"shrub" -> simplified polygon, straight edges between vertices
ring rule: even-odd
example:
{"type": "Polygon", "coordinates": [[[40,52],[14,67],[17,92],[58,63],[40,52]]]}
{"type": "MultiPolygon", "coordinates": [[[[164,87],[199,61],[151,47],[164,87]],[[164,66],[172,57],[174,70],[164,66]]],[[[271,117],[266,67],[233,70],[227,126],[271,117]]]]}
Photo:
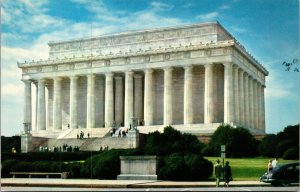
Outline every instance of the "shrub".
{"type": "Polygon", "coordinates": [[[78,162],[75,162],[67,164],[67,169],[69,173],[68,178],[82,178],[81,171],[81,170],[83,163],[78,162]]]}
{"type": "Polygon", "coordinates": [[[213,170],[213,166],[212,162],[209,161],[201,156],[197,154],[191,154],[184,156],[184,160],[187,166],[188,170],[189,170],[188,175],[189,180],[195,180],[193,181],[200,180],[205,180],[209,178],[212,174],[213,170]]]}
{"type": "Polygon", "coordinates": [[[212,163],[209,161],[205,159],[198,154],[190,154],[186,155],[175,153],[168,156],[167,156],[162,160],[158,162],[158,179],[170,180],[179,181],[187,181],[206,180],[212,175],[213,167],[212,163]]]}
{"type": "Polygon", "coordinates": [[[149,133],[146,140],[146,143],[143,149],[145,153],[145,154],[161,156],[170,155],[170,154],[179,152],[187,154],[192,153],[196,153],[200,154],[202,149],[204,145],[198,140],[196,136],[189,134],[185,133],[183,134],[179,131],[169,126],[164,128],[164,132],[160,133],[157,131],[153,133],[149,133]]]}
{"type": "Polygon", "coordinates": [[[276,135],[272,134],[270,135],[266,135],[262,140],[259,146],[259,149],[260,155],[267,157],[275,157],[277,155],[276,151],[276,147],[275,147],[277,143],[276,139],[276,135]]]}
{"type": "Polygon", "coordinates": [[[284,152],[282,157],[284,158],[282,159],[291,160],[299,160],[299,150],[296,148],[291,148],[289,149],[284,152]]]}
{"type": "Polygon", "coordinates": [[[205,148],[205,152],[211,154],[215,156],[219,156],[220,154],[220,146],[222,145],[226,145],[226,156],[229,157],[253,157],[258,155],[258,143],[259,143],[247,129],[240,127],[234,128],[229,125],[222,125],[217,128],[217,129],[213,134],[209,143],[209,147],[205,148]]]}
{"type": "Polygon", "coordinates": [[[93,178],[102,179],[115,179],[118,177],[116,176],[120,174],[120,156],[127,155],[140,155],[143,153],[138,149],[112,149],[108,151],[105,151],[102,153],[98,155],[93,156],[90,158],[88,158],[82,166],[81,175],[86,178],[91,178],[91,175],[93,178]]]}
{"type": "Polygon", "coordinates": [[[186,163],[185,165],[184,159],[181,155],[177,154],[171,154],[170,156],[166,157],[164,165],[158,172],[158,177],[159,179],[168,180],[176,180],[174,181],[182,180],[186,180],[187,178],[188,173],[186,163]]]}
{"type": "Polygon", "coordinates": [[[94,155],[100,154],[102,152],[95,152],[82,151],[78,152],[39,152],[19,153],[15,154],[9,153],[2,153],[1,158],[2,161],[5,161],[7,159],[15,159],[21,161],[79,161],[84,160],[94,155]]]}
{"type": "Polygon", "coordinates": [[[7,160],[6,160],[2,162],[1,173],[1,177],[5,178],[7,177],[11,177],[10,172],[12,171],[12,167],[18,163],[18,161],[17,160],[9,159],[7,160]]]}
{"type": "Polygon", "coordinates": [[[9,137],[1,136],[1,153],[11,153],[11,149],[14,147],[17,152],[19,153],[21,148],[21,137],[19,136],[15,136],[9,137]]]}

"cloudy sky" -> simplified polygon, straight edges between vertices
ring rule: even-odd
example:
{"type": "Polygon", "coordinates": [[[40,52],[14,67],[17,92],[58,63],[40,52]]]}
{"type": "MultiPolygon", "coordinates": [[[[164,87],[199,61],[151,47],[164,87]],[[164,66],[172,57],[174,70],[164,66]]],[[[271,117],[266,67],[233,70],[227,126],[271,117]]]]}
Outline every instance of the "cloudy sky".
{"type": "Polygon", "coordinates": [[[131,30],[146,29],[156,27],[168,27],[205,22],[218,21],[242,44],[261,63],[265,66],[270,73],[267,79],[266,98],[266,133],[276,133],[288,125],[299,123],[299,73],[293,72],[286,72],[282,65],[283,60],[289,62],[298,57],[299,40],[299,9],[297,0],[175,0],[63,0],[2,0],[1,19],[1,134],[7,136],[18,134],[22,130],[23,110],[23,84],[20,80],[21,73],[17,66],[17,61],[48,59],[48,42],[51,41],[93,36],[131,30]]]}

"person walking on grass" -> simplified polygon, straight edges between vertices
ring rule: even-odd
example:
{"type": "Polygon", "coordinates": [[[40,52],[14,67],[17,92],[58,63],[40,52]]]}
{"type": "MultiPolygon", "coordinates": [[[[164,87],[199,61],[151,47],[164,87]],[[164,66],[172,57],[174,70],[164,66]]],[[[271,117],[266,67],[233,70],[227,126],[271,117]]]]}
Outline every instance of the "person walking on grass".
{"type": "Polygon", "coordinates": [[[224,181],[225,181],[224,186],[225,186],[229,187],[229,183],[232,179],[232,175],[231,168],[229,165],[229,163],[227,160],[224,167],[223,166],[224,181]]]}
{"type": "Polygon", "coordinates": [[[217,162],[214,166],[214,173],[216,180],[216,187],[219,187],[220,180],[222,173],[222,166],[220,164],[219,158],[216,162],[217,162]]]}

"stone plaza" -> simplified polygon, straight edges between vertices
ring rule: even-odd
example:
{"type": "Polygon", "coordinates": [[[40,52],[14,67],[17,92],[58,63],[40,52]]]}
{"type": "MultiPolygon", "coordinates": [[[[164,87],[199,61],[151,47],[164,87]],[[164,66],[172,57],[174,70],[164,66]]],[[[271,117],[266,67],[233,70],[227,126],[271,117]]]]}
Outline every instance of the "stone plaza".
{"type": "Polygon", "coordinates": [[[138,130],[142,133],[147,133],[158,130],[170,125],[181,131],[198,135],[212,134],[220,124],[228,124],[246,127],[252,134],[265,134],[265,104],[264,100],[265,78],[268,74],[267,70],[218,22],[184,26],[124,32],[96,37],[49,42],[49,60],[43,60],[18,63],[18,67],[22,69],[22,80],[25,86],[24,124],[25,130],[30,132],[34,136],[49,138],[64,138],[75,130],[90,130],[95,133],[101,130],[109,130],[113,127],[123,127],[130,128],[132,118],[137,120],[138,130]]]}

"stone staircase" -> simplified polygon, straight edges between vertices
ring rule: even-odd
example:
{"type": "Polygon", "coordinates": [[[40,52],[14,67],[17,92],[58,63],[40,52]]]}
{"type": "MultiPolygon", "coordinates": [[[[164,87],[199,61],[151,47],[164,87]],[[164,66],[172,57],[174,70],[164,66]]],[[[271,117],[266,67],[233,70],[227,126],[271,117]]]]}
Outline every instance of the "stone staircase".
{"type": "Polygon", "coordinates": [[[88,133],[90,135],[89,137],[92,138],[98,137],[99,138],[106,136],[109,132],[111,128],[80,128],[76,129],[71,129],[67,130],[60,134],[57,138],[60,139],[72,139],[77,138],[77,133],[79,136],[82,131],[84,134],[84,138],[88,138],[88,137],[88,133]]]}
{"type": "Polygon", "coordinates": [[[48,139],[48,148],[52,150],[53,147],[61,147],[65,144],[69,145],[67,146],[72,146],[74,148],[76,146],[80,147],[89,139],[48,139]]]}
{"type": "Polygon", "coordinates": [[[115,148],[119,149],[124,148],[128,148],[128,141],[127,137],[105,137],[101,138],[93,138],[94,140],[88,143],[86,143],[80,147],[80,150],[85,151],[99,151],[102,146],[102,149],[104,149],[107,145],[109,149],[115,148]]]}

